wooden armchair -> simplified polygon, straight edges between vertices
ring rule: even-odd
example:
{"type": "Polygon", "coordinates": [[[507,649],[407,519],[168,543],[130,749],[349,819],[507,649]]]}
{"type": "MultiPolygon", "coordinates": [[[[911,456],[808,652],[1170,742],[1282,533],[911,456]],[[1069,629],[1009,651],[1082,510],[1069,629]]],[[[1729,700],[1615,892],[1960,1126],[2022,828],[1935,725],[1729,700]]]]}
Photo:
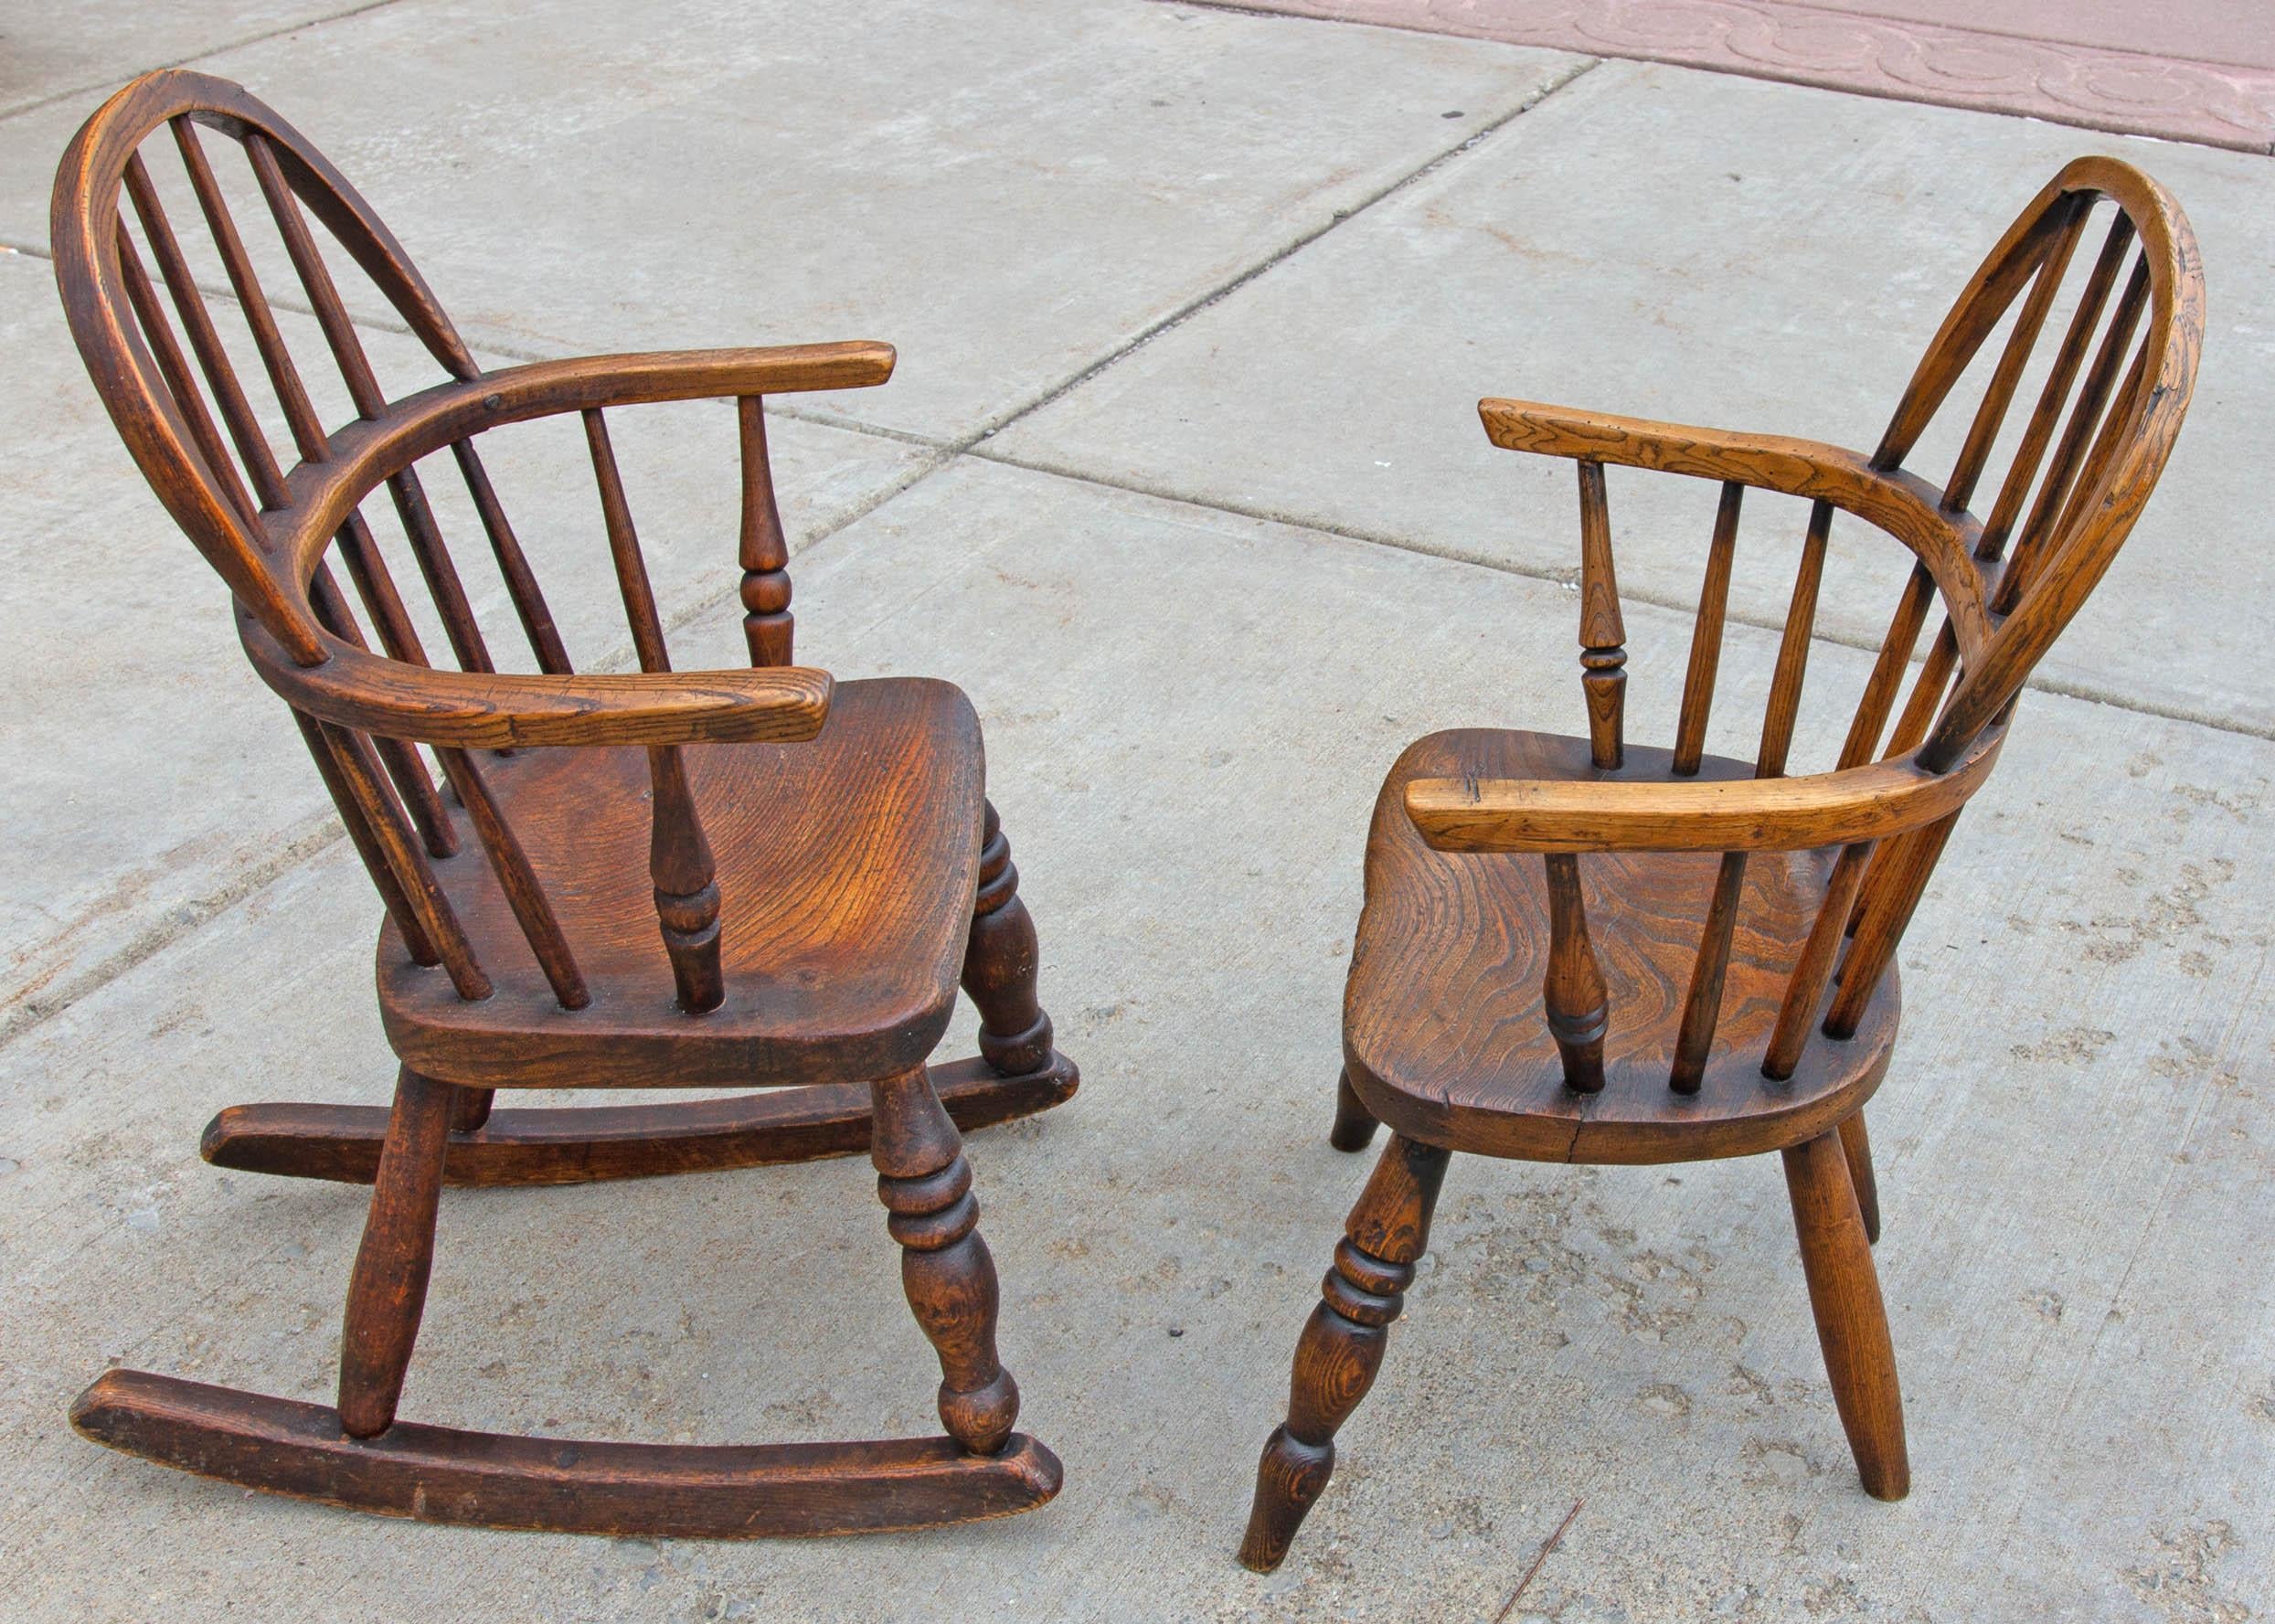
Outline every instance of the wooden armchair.
{"type": "Polygon", "coordinates": [[[1352,1215],[1296,1353],[1288,1419],[1266,1443],[1241,1560],[1273,1569],[1333,1470],[1334,1433],[1367,1392],[1421,1252],[1451,1152],[1556,1162],[1648,1163],[1781,1152],[1814,1315],[1838,1409],[1869,1493],[1900,1499],[1909,1479],[1891,1340],[1868,1247],[1880,1225],[1863,1108],[1886,1074],[1899,1020],[1896,950],[1963,805],[1989,775],[2024,681],[2112,562],[2162,471],[2189,400],[2202,331],[2201,263],[2185,216],[2154,182],[2113,159],[2084,158],[2065,167],[2000,240],[1942,324],[1871,457],[1809,441],[1680,427],[1493,398],[1479,409],[1494,445],[1576,460],[1580,498],[1583,738],[1492,729],[1438,733],[1409,748],[1388,776],[1374,813],[1344,1022],[1345,1064],[1332,1142],[1355,1152],[1385,1122],[1394,1134],[1352,1215]],[[1623,743],[1624,640],[1605,497],[1606,462],[1721,483],[1673,749],[1623,743]],[[1892,536],[1915,559],[1832,770],[1787,777],[1834,510],[1892,536]],[[1754,760],[1705,754],[1742,501],[1749,486],[1809,498],[1812,506],[1754,760]],[[1917,444],[2011,308],[2015,313],[1948,476],[1939,486],[1906,468],[1917,444]],[[1985,519],[1969,510],[2065,280],[2070,314],[1985,519]],[[2089,271],[2069,277],[2091,215],[2106,200],[2114,215],[2089,271]],[[1897,709],[1931,608],[1943,621],[1897,709]]]}
{"type": "Polygon", "coordinates": [[[980,726],[962,692],[938,680],[846,681],[792,663],[791,585],[765,440],[765,395],[882,384],[895,358],[881,343],[605,356],[483,372],[387,228],[323,155],[266,106],[226,80],[165,70],[129,84],[94,114],[64,155],[52,202],[57,276],[77,344],[122,435],[165,505],[228,584],[250,662],[287,704],[385,907],[377,968],[385,1029],[402,1064],[392,1107],[239,1105],[214,1119],[202,1149],[217,1165],[376,1185],[347,1298],[336,1409],[125,1370],[104,1375],[73,1406],[74,1425],[99,1442],[249,1486],[433,1521],[658,1536],[833,1533],[932,1524],[1028,1509],[1057,1492],[1059,1462],[1013,1428],[1019,1396],[994,1349],[997,1290],[957,1130],[1047,1109],[1078,1087],[1036,996],[1037,941],[984,783],[980,726]],[[866,1150],[873,1158],[912,1311],[940,1354],[941,1438],[706,1449],[496,1436],[397,1422],[397,1404],[422,1311],[441,1185],[562,1183],[794,1161],[866,1150]],[[604,416],[611,408],[704,397],[739,402],[741,597],[752,669],[675,673],[604,416]],[[639,673],[578,673],[476,444],[505,424],[579,412],[639,673]],[[356,416],[325,429],[206,150],[212,135],[240,150],[356,416]],[[287,472],[238,374],[141,147],[165,131],[299,459],[287,472]],[[537,670],[500,672],[421,478],[444,451],[464,483],[537,670]],[[342,256],[367,275],[446,376],[423,392],[387,399],[328,267],[342,256]],[[690,1103],[491,1111],[495,1088],[728,1087],[778,1090],[690,1103]],[[434,663],[361,502],[386,488],[454,666],[434,663]],[[980,1056],[927,1069],[962,983],[981,1013],[980,1056]]]}

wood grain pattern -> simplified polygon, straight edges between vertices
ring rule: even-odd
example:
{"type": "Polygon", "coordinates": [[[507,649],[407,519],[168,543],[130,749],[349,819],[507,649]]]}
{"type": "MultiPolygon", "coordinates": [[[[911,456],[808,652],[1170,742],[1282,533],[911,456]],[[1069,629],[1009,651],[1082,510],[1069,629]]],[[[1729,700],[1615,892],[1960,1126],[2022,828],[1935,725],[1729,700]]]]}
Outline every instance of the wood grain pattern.
{"type": "MultiPolygon", "coordinates": [[[[611,1106],[511,1108],[490,1112],[482,1122],[453,1132],[447,1147],[443,1180],[446,1188],[573,1184],[731,1169],[868,1153],[872,1132],[872,1104],[866,1084],[815,1084],[731,1098],[611,1106]]],[[[229,1169],[354,1184],[373,1182],[391,1113],[385,1107],[277,1102],[227,1107],[208,1123],[199,1147],[206,1162],[229,1169]]],[[[967,1131],[1046,1110],[1074,1096],[1080,1081],[1074,1063],[1055,1052],[1046,1067],[1005,1077],[979,1056],[929,1067],[933,1086],[957,1129],[967,1131]]]]}
{"type": "MultiPolygon", "coordinates": [[[[2103,575],[2161,473],[2192,391],[2203,320],[2201,270],[2185,215],[2156,184],[2117,160],[2087,157],[2067,165],[2004,232],[1951,308],[1869,458],[1832,445],[1493,398],[1478,407],[1494,445],[1576,462],[1581,497],[1582,648],[1589,701],[1587,738],[1484,728],[1433,734],[1408,748],[1384,783],[1368,837],[1365,907],[1348,973],[1334,1143],[1351,1149],[1383,1123],[1400,1143],[1542,1161],[1671,1162],[1781,1151],[1826,1366],[1861,1478],[1873,1495],[1900,1499],[1909,1484],[1892,1344],[1868,1247],[1879,1232],[1878,1193],[1861,1109],[1887,1074],[1899,1020],[1897,950],[1962,809],[1994,768],[2021,684],[2103,575]],[[1721,483],[1672,752],[1621,738],[1626,658],[1602,467],[1611,463],[1721,483]],[[1913,558],[1833,770],[1788,778],[1835,509],[1865,520],[1913,558]],[[1812,505],[1752,763],[1704,755],[1745,487],[1807,498],[1812,505]],[[2092,216],[2114,217],[2053,356],[2036,353],[2092,216]],[[1904,464],[1946,408],[1967,412],[1959,453],[1940,488],[1904,464]],[[2003,440],[2015,444],[1987,523],[1967,510],[2003,440]],[[1955,405],[1974,358],[2003,327],[2006,336],[1974,402],[1955,405]],[[2006,418],[2034,366],[2046,380],[2018,430],[2006,418]],[[1919,637],[1938,608],[1941,624],[1898,713],[1919,637]]],[[[1403,1284],[1355,1253],[1299,1345],[1292,1419],[1266,1445],[1243,1560],[1275,1566],[1333,1465],[1332,1433],[1373,1379],[1380,1342],[1333,1311],[1338,1289],[1387,1291],[1403,1284]]]]}
{"type": "MultiPolygon", "coordinates": [[[[1593,768],[1586,739],[1480,729],[1433,734],[1407,749],[1386,780],[1369,835],[1366,893],[1345,1002],[1345,1056],[1352,1084],[1367,1109],[1395,1131],[1461,1150],[1536,1160],[1637,1162],[1757,1153],[1815,1135],[1868,1098],[1885,1072],[1900,1000],[1891,974],[1857,1037],[1845,1043],[1813,1042],[1790,1082],[1770,1082],[1761,1070],[1787,982],[1823,896],[1833,857],[1817,849],[1761,856],[1746,865],[1711,1056],[1693,1094],[1670,1090],[1693,965],[1723,864],[1713,854],[1622,852],[1586,855],[1590,925],[1610,1009],[1600,1093],[1574,1094],[1546,1021],[1541,992],[1549,950],[1548,902],[1540,863],[1522,856],[1433,852],[1405,816],[1405,788],[1414,778],[1517,773],[1542,780],[1663,779],[1671,770],[1668,751],[1632,744],[1620,774],[1593,768]]],[[[1699,768],[1700,785],[1749,775],[1751,765],[1708,755],[1699,768]]]]}
{"type": "Polygon", "coordinates": [[[562,1010],[529,950],[489,865],[472,855],[435,864],[434,872],[495,986],[492,997],[473,1003],[409,961],[388,928],[378,948],[381,1013],[391,1043],[407,1064],[457,1083],[488,1087],[745,1088],[897,1075],[921,1062],[944,1034],[962,971],[978,890],[983,766],[978,721],[959,689],[927,678],[844,683],[827,728],[809,744],[714,747],[686,752],[688,788],[716,849],[723,999],[698,1021],[682,1012],[672,964],[659,945],[650,871],[649,758],[639,750],[533,751],[494,763],[489,776],[591,984],[608,990],[585,1010],[562,1010]]]}
{"type": "Polygon", "coordinates": [[[995,1456],[972,1456],[949,1438],[855,1442],[696,1446],[514,1437],[400,1422],[372,1442],[346,1438],[332,1408],[128,1370],[103,1375],[72,1406],[72,1425],[92,1440],[207,1477],[359,1511],[441,1523],[617,1535],[636,1528],[647,1538],[741,1538],[882,1532],[1013,1514],[1047,1502],[1064,1476],[1056,1456],[1028,1437],[1015,1434],[995,1456]]]}
{"type": "Polygon", "coordinates": [[[66,152],[52,197],[58,289],[91,379],[151,487],[229,586],[249,659],[286,702],[387,911],[377,953],[383,1022],[404,1066],[393,1109],[292,1105],[225,1109],[202,1147],[217,1164],[373,1184],[370,1211],[348,1292],[335,1409],[116,1371],[82,1395],[74,1420],[91,1438],[249,1486],[432,1520],[654,1536],[835,1532],[929,1525],[1026,1509],[1057,1492],[1058,1461],[1010,1430],[1018,1397],[994,1349],[997,1290],[958,1132],[1057,1105],[1078,1087],[1037,994],[1039,947],[984,780],[978,720],[951,685],[898,678],[846,685],[792,664],[787,555],[764,439],[764,394],[883,383],[894,353],[876,342],[569,359],[484,375],[396,239],[327,160],[270,109],[228,81],[171,69],[137,79],[101,106],[66,152]],[[654,1447],[517,1438],[399,1424],[445,1185],[564,1183],[806,1159],[867,1148],[877,1162],[914,1314],[941,1356],[943,1438],[764,1449],[654,1447]],[[737,399],[743,516],[738,546],[753,670],[676,674],[603,411],[707,396],[737,399]],[[474,442],[507,423],[580,414],[615,581],[643,669],[635,675],[575,674],[549,600],[474,442]],[[321,420],[204,141],[237,146],[356,416],[335,431],[321,420]],[[299,462],[285,470],[227,349],[143,149],[164,128],[186,177],[299,462]],[[360,271],[425,347],[442,380],[396,400],[386,397],[338,280],[360,271]],[[633,1107],[493,1111],[497,1087],[785,1088],[784,1095],[633,1107]],[[497,673],[463,568],[495,567],[538,670],[497,673]],[[448,450],[487,547],[456,555],[423,483],[422,461],[448,450]],[[981,1056],[927,1071],[962,981],[981,1010],[981,1056]],[[418,568],[399,586],[358,507],[384,489],[418,568]],[[422,589],[457,669],[434,666],[403,589],[422,589]],[[418,745],[432,747],[453,795],[440,796],[418,745]]]}

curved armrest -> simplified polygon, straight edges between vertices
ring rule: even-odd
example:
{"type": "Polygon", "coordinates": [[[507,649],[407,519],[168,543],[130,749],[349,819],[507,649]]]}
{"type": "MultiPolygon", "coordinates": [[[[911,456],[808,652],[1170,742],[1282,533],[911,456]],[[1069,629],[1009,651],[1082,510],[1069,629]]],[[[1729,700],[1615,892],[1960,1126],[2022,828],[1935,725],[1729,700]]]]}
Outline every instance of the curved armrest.
{"type": "Polygon", "coordinates": [[[1807,496],[1833,497],[1835,490],[1855,490],[1881,477],[1860,454],[1824,442],[1683,425],[1515,399],[1490,398],[1479,401],[1479,415],[1491,442],[1505,449],[1732,482],[1807,496]]]}
{"type": "Polygon", "coordinates": [[[324,458],[300,463],[287,477],[287,504],[264,518],[269,540],[304,579],[357,501],[399,470],[454,442],[505,424],[570,412],[624,405],[870,387],[888,380],[897,359],[892,346],[874,340],[801,345],[610,355],[525,364],[467,380],[444,383],[390,403],[384,416],[355,421],[331,436],[324,458]]]}
{"type": "Polygon", "coordinates": [[[267,684],[297,710],[343,727],[445,748],[479,748],[555,746],[659,746],[701,742],[803,741],[815,737],[827,718],[835,684],[826,670],[792,666],[681,673],[542,674],[472,673],[401,663],[324,636],[330,657],[315,666],[300,666],[249,614],[239,610],[239,632],[250,658],[267,684]]]}
{"type": "Polygon", "coordinates": [[[1406,788],[1407,813],[1426,842],[1436,850],[1475,853],[1649,851],[1762,851],[1798,850],[1880,838],[1924,826],[1959,809],[1987,777],[2004,734],[2000,728],[1955,770],[1939,776],[1920,769],[1908,757],[1806,777],[1704,781],[1692,780],[1640,781],[1463,779],[1418,779],[1406,788]]]}

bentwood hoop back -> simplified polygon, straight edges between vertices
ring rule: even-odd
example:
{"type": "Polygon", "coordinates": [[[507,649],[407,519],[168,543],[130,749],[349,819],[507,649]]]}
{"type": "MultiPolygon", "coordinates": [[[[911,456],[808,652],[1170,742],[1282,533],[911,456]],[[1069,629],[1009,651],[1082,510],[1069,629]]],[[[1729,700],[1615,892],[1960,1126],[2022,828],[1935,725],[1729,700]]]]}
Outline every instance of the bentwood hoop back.
{"type": "Polygon", "coordinates": [[[895,359],[881,343],[611,356],[484,372],[387,227],[303,136],[233,83],[167,70],[129,84],[93,115],[65,154],[53,196],[57,277],[75,338],[120,433],[164,504],[228,585],[252,665],[287,704],[385,908],[377,963],[382,1014],[402,1067],[392,1107],[234,1106],[207,1129],[203,1153],[219,1166],[376,1185],[348,1297],[335,1409],[124,1370],[103,1375],[74,1406],[74,1424],[98,1441],[247,1485],[428,1520],[654,1535],[830,1533],[938,1523],[1026,1509],[1057,1491],[1058,1462],[1013,1427],[1018,1391],[995,1353],[996,1285],[957,1130],[1047,1109],[1078,1086],[1036,996],[1037,941],[985,785],[979,723],[954,686],[919,678],[844,683],[793,663],[789,552],[776,506],[762,401],[768,394],[882,384],[895,359]],[[707,1448],[507,1438],[396,1422],[396,1407],[422,1311],[442,1185],[564,1183],[783,1162],[868,1151],[914,1313],[940,1355],[942,1437],[860,1443],[707,1448]],[[738,403],[740,589],[750,669],[675,673],[605,413],[622,406],[713,398],[738,403]],[[507,424],[579,413],[610,558],[641,671],[580,674],[477,442],[507,424]],[[534,670],[503,672],[424,480],[448,454],[441,477],[462,483],[534,670]],[[365,276],[441,372],[431,387],[388,398],[335,274],[346,266],[365,276]],[[494,1088],[601,1087],[779,1089],[676,1105],[496,1110],[494,1088]],[[438,663],[361,503],[383,487],[449,657],[438,663]],[[259,266],[286,263],[337,380],[303,371],[259,266]],[[962,983],[981,1013],[980,1056],[927,1068],[962,983]],[[159,165],[179,165],[195,213],[169,218],[159,165]],[[241,230],[223,174],[267,217],[259,237],[241,230]],[[314,385],[345,392],[353,419],[327,430],[314,385]],[[224,325],[260,365],[240,377],[224,325]]]}
{"type": "Polygon", "coordinates": [[[1289,1417],[1266,1445],[1242,1560],[1274,1568],[1333,1468],[1334,1433],[1369,1389],[1421,1252],[1450,1152],[1548,1161],[1650,1162],[1781,1152],[1816,1321],[1840,1414],[1869,1492],[1898,1499],[1909,1477],[1891,1341],[1868,1247],[1880,1223],[1862,1107],[1886,1074],[1901,1010],[1895,952],[1963,806],[1989,776],[2024,682],[2110,568],[2162,472],[2188,405],[2204,324],[2200,262],[2185,217],[2160,186],[2120,161],[2089,156],[2067,165],[2001,238],[1936,334],[1872,455],[1797,440],[1684,427],[1499,398],[1480,405],[1493,443],[1579,464],[1583,738],[1483,729],[1436,734],[1411,746],[1388,776],[1375,812],[1344,1023],[1345,1065],[1332,1142],[1357,1151],[1383,1122],[1394,1135],[1355,1209],[1296,1354],[1289,1417]],[[1622,738],[1626,654],[1604,471],[1611,463],[1720,483],[1672,748],[1632,747],[1622,738]],[[1907,547],[1914,560],[1831,770],[1788,777],[1834,512],[1855,515],[1907,547]],[[1749,487],[1808,499],[1809,516],[1752,761],[1706,754],[1744,498],[1749,487]],[[1979,354],[1991,363],[1948,473],[1911,466],[1930,422],[1962,409],[1959,386],[1979,354]]]}

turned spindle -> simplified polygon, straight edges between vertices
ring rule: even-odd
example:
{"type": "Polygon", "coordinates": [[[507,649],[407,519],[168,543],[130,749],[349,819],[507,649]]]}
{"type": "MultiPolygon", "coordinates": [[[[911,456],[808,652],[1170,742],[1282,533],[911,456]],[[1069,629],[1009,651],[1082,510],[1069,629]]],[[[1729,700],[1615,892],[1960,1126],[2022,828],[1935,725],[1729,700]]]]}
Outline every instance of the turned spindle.
{"type": "Polygon", "coordinates": [[[1281,1565],[1298,1529],[1331,1478],[1335,1456],[1334,1437],[1369,1391],[1382,1363],[1390,1324],[1398,1318],[1426,1246],[1434,1208],[1451,1156],[1444,1149],[1394,1135],[1355,1208],[1322,1285],[1322,1297],[1301,1334],[1294,1361],[1287,1420],[1269,1436],[1259,1465],[1249,1525],[1238,1555],[1244,1566],[1269,1573],[1281,1565]]]}
{"type": "Polygon", "coordinates": [[[1593,766],[1607,770],[1619,768],[1623,759],[1624,632],[1613,562],[1603,468],[1600,462],[1583,462],[1578,463],[1581,510],[1582,548],[1580,641],[1583,690],[1588,716],[1593,766]]]}
{"type": "Polygon", "coordinates": [[[661,932],[674,973],[679,1007],[692,1014],[717,1008],[725,996],[719,950],[720,895],[716,883],[713,855],[698,818],[677,747],[651,748],[648,752],[654,797],[651,850],[651,875],[661,932]]]}
{"type": "Polygon", "coordinates": [[[792,586],[786,568],[789,555],[773,485],[761,398],[745,396],[737,400],[742,476],[739,562],[741,567],[740,600],[745,610],[743,624],[751,663],[755,667],[789,665],[792,660],[794,617],[790,610],[792,586]]]}
{"type": "Polygon", "coordinates": [[[1603,1046],[1608,1026],[1608,993],[1589,933],[1576,854],[1553,853],[1545,854],[1551,942],[1543,993],[1547,1024],[1559,1051],[1568,1087],[1580,1093],[1594,1093],[1604,1088],[1603,1046]]]}
{"type": "Polygon", "coordinates": [[[982,865],[961,983],[982,1017],[977,1046],[992,1067],[1005,1077],[1037,1072],[1050,1064],[1054,1027],[1037,1000],[1038,940],[1031,917],[1017,895],[1018,875],[995,808],[983,802],[982,865]]]}

